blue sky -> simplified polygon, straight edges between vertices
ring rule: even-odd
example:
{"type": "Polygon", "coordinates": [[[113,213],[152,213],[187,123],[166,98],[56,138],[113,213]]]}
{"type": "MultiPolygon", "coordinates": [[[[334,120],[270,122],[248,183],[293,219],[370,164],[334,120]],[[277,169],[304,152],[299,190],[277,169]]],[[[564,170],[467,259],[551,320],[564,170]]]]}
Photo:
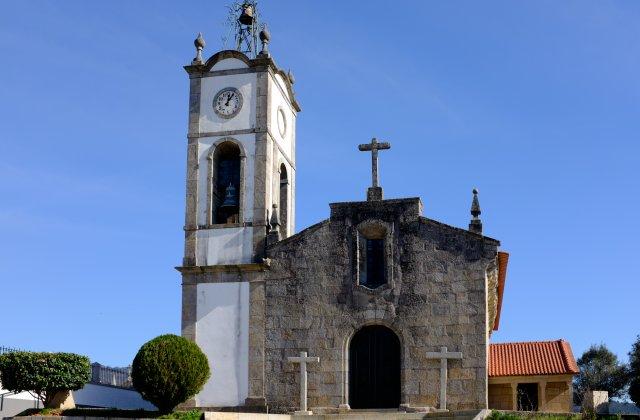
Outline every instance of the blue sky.
{"type": "MultiPolygon", "coordinates": [[[[295,73],[297,97],[303,109],[297,123],[297,231],[328,216],[328,202],[363,199],[369,180],[369,156],[356,148],[374,136],[392,142],[392,149],[381,153],[381,181],[387,197],[421,196],[426,216],[455,226],[467,227],[472,187],[479,188],[485,233],[502,241],[502,248],[511,254],[500,331],[494,334],[493,341],[569,339],[577,356],[591,344],[603,342],[624,359],[639,329],[640,261],[638,254],[640,199],[638,169],[640,157],[640,3],[635,1],[549,1],[363,2],[263,1],[260,5],[273,37],[270,49],[278,65],[295,73]]],[[[195,56],[192,41],[199,30],[205,35],[207,57],[223,47],[225,2],[124,1],[20,1],[0,4],[0,238],[0,300],[1,306],[0,345],[36,350],[79,352],[108,365],[127,365],[141,344],[160,333],[180,332],[180,277],[173,267],[181,263],[183,234],[188,78],[182,67],[195,56]]]]}

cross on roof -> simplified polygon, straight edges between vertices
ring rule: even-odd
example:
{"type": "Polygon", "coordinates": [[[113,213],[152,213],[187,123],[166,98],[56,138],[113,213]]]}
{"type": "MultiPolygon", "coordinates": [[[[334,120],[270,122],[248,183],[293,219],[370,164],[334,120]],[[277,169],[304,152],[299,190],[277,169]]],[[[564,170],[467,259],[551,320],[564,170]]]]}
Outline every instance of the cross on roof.
{"type": "Polygon", "coordinates": [[[372,161],[372,187],[379,187],[378,172],[378,150],[390,149],[391,147],[390,143],[386,142],[378,142],[376,138],[372,138],[371,143],[365,144],[360,144],[358,147],[360,151],[371,151],[372,161]]]}

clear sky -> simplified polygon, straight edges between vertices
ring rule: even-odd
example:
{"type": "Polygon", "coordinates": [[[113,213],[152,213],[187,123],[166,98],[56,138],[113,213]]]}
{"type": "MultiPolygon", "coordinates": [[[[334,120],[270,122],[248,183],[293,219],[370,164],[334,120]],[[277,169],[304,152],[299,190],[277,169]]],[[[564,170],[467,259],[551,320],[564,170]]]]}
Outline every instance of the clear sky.
{"type": "MultiPolygon", "coordinates": [[[[485,234],[500,240],[510,259],[500,328],[492,341],[568,339],[578,357],[590,344],[603,342],[624,359],[640,329],[640,198],[638,169],[640,160],[640,1],[367,1],[262,1],[259,6],[272,34],[270,49],[278,65],[295,73],[297,97],[303,109],[297,123],[297,231],[329,216],[329,202],[363,199],[370,178],[368,154],[357,152],[357,145],[377,136],[392,143],[392,149],[381,153],[381,180],[387,198],[421,196],[425,216],[459,227],[468,226],[472,187],[479,188],[485,234]]],[[[222,48],[226,1],[38,1],[2,2],[0,9],[0,345],[34,350],[79,352],[108,365],[127,365],[143,342],[161,333],[180,333],[180,275],[174,268],[182,258],[188,93],[188,77],[182,67],[194,57],[193,38],[201,30],[207,42],[207,57],[222,48]]]]}

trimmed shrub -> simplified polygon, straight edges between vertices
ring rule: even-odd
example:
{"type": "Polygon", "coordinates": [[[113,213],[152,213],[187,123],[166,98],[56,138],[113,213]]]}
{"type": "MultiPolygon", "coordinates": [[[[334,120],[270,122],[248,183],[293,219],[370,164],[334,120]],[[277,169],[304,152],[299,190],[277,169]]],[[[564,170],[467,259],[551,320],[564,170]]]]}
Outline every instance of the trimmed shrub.
{"type": "Polygon", "coordinates": [[[138,352],[133,362],[131,374],[134,388],[142,395],[144,399],[154,404],[161,412],[166,413],[172,411],[175,407],[196,395],[202,388],[210,376],[210,369],[206,356],[195,343],[175,335],[170,334],[159,336],[144,344],[138,352]]]}
{"type": "Polygon", "coordinates": [[[79,390],[91,379],[90,363],[87,357],[71,353],[10,352],[0,355],[0,381],[5,389],[14,392],[29,391],[37,395],[45,407],[49,407],[55,395],[61,391],[79,390]]]}

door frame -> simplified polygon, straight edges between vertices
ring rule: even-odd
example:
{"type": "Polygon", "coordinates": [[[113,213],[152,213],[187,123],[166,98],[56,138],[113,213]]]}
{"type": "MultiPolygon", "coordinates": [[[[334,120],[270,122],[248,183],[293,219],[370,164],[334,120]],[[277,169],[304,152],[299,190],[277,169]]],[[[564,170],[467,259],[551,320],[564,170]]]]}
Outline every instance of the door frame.
{"type": "Polygon", "coordinates": [[[352,327],[344,339],[342,363],[342,401],[340,406],[345,408],[349,406],[349,377],[350,373],[349,364],[349,353],[351,342],[356,333],[365,327],[374,326],[380,326],[388,328],[395,334],[399,341],[400,349],[399,353],[400,357],[400,405],[405,404],[405,363],[406,357],[405,353],[406,349],[404,337],[397,328],[383,320],[375,320],[360,324],[356,327],[352,327]]]}

